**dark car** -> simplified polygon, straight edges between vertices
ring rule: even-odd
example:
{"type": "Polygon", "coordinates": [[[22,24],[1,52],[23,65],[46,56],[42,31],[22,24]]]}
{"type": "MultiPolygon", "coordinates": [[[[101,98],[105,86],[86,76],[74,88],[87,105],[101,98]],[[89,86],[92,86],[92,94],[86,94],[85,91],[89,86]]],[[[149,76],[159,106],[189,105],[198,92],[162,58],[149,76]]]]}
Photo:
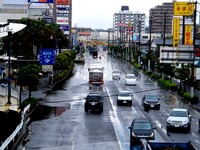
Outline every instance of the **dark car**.
{"type": "Polygon", "coordinates": [[[99,93],[93,92],[91,93],[89,93],[85,99],[85,103],[84,108],[85,106],[85,112],[88,112],[88,110],[97,110],[101,112],[103,111],[103,100],[102,96],[99,95],[99,93]]]}
{"type": "Polygon", "coordinates": [[[159,110],[160,108],[160,98],[156,95],[144,95],[142,99],[142,106],[143,106],[145,110],[147,110],[151,108],[155,108],[159,110]]]}
{"type": "Polygon", "coordinates": [[[131,143],[136,143],[140,141],[142,139],[150,140],[154,140],[155,139],[155,135],[154,130],[155,129],[149,119],[145,118],[135,118],[132,122],[130,128],[129,126],[130,132],[130,143],[133,144],[131,143]]]}

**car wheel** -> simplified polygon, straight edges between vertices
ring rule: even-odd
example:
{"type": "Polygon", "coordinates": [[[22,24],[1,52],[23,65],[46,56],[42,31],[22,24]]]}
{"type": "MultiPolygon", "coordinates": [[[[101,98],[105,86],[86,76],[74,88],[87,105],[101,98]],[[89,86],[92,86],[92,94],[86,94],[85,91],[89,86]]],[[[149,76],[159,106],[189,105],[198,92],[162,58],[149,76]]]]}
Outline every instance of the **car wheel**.
{"type": "Polygon", "coordinates": [[[157,109],[160,110],[160,106],[158,106],[157,109]]]}
{"type": "Polygon", "coordinates": [[[129,106],[132,106],[132,101],[130,101],[129,104],[129,106]]]}
{"type": "Polygon", "coordinates": [[[86,112],[88,113],[88,108],[85,104],[85,109],[84,107],[85,111],[86,112]]]}
{"type": "Polygon", "coordinates": [[[117,104],[119,107],[120,103],[117,99],[117,104]]]}
{"type": "Polygon", "coordinates": [[[170,131],[170,127],[166,127],[166,131],[169,132],[170,131]]]}

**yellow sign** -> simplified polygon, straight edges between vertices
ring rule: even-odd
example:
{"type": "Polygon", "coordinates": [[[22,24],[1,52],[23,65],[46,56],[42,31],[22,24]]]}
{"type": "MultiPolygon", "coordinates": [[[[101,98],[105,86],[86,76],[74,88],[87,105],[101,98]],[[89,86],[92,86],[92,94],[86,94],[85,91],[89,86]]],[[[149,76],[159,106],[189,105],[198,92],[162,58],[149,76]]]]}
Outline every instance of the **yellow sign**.
{"type": "Polygon", "coordinates": [[[177,47],[180,41],[180,18],[173,18],[173,47],[177,47]]]}
{"type": "Polygon", "coordinates": [[[186,45],[193,45],[193,41],[192,34],[193,25],[185,25],[185,29],[184,38],[185,36],[184,43],[186,45]]]}
{"type": "Polygon", "coordinates": [[[174,2],[174,16],[189,16],[193,15],[194,11],[194,7],[195,7],[194,3],[188,2],[174,2]]]}

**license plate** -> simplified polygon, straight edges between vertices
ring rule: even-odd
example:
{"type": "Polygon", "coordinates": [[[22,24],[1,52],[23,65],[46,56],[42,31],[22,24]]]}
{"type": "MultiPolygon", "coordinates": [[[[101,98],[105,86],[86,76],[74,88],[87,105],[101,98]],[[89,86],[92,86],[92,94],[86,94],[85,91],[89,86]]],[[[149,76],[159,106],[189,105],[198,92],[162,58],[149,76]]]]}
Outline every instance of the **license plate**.
{"type": "Polygon", "coordinates": [[[93,103],[92,101],[91,105],[95,105],[94,101],[93,103]]]}
{"type": "Polygon", "coordinates": [[[175,127],[179,127],[179,125],[175,125],[175,127]]]}
{"type": "Polygon", "coordinates": [[[151,107],[154,107],[154,105],[151,105],[151,107]]]}
{"type": "Polygon", "coordinates": [[[123,103],[128,103],[125,101],[123,101],[123,103]]]}

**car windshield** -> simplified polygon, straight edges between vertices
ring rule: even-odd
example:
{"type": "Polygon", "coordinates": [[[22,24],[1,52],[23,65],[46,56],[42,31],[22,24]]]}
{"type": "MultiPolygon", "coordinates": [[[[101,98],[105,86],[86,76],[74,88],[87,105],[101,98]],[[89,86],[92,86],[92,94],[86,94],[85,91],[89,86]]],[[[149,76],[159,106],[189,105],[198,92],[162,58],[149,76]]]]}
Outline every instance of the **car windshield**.
{"type": "Polygon", "coordinates": [[[155,95],[145,95],[145,99],[149,101],[158,101],[158,97],[155,95]]]}
{"type": "Polygon", "coordinates": [[[170,115],[170,116],[179,117],[187,117],[187,112],[185,111],[172,111],[170,115]]]}
{"type": "Polygon", "coordinates": [[[134,75],[127,75],[126,78],[129,79],[135,79],[137,77],[134,75]]]}
{"type": "Polygon", "coordinates": [[[97,101],[101,98],[98,96],[88,96],[87,99],[89,100],[96,101],[97,101]]]}
{"type": "Polygon", "coordinates": [[[130,96],[130,93],[128,92],[120,92],[119,94],[120,96],[124,96],[125,97],[130,96]]]}
{"type": "Polygon", "coordinates": [[[151,130],[152,128],[151,124],[148,122],[138,122],[134,123],[133,129],[136,130],[151,130]]]}
{"type": "Polygon", "coordinates": [[[120,71],[113,71],[113,74],[120,74],[120,71]]]}

